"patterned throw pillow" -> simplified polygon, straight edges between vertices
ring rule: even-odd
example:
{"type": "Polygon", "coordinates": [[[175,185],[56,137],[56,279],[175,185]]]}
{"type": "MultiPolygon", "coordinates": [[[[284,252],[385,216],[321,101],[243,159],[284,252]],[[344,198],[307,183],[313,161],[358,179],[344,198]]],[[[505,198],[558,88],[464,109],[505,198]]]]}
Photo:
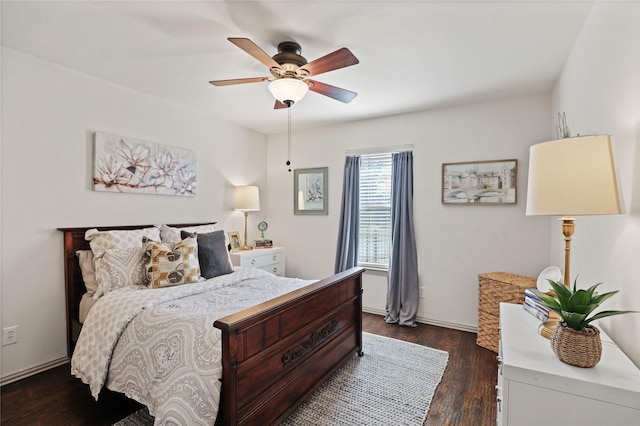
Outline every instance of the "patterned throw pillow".
{"type": "Polygon", "coordinates": [[[90,242],[90,246],[95,256],[99,256],[107,250],[112,249],[124,249],[132,247],[141,247],[141,242],[143,237],[153,240],[160,241],[160,233],[159,228],[155,227],[132,230],[122,230],[100,231],[94,228],[86,231],[84,239],[90,242]]]}
{"type": "Polygon", "coordinates": [[[136,248],[142,248],[141,242],[143,237],[159,241],[160,235],[159,227],[148,227],[148,228],[129,230],[118,230],[100,231],[95,228],[87,230],[85,234],[85,240],[89,241],[90,246],[95,258],[95,271],[98,290],[93,296],[95,300],[107,293],[99,290],[102,288],[108,290],[113,285],[108,281],[110,280],[109,271],[106,267],[106,262],[97,260],[105,254],[106,250],[136,248]]]}
{"type": "Polygon", "coordinates": [[[107,250],[99,257],[95,259],[97,269],[98,283],[98,288],[94,296],[94,300],[102,296],[113,290],[127,286],[145,286],[146,282],[145,265],[142,248],[135,247],[124,249],[113,249],[107,250]],[[100,274],[104,274],[101,278],[100,274]]]}
{"type": "Polygon", "coordinates": [[[159,242],[143,238],[143,246],[145,261],[145,269],[150,288],[155,288],[171,286],[202,281],[198,259],[198,251],[197,240],[195,234],[190,234],[190,236],[175,244],[159,242]]]}
{"type": "Polygon", "coordinates": [[[146,279],[145,266],[143,252],[142,248],[134,247],[126,249],[117,249],[109,250],[104,254],[103,258],[107,263],[108,268],[111,278],[111,289],[127,286],[144,286],[147,284],[146,279]]]}

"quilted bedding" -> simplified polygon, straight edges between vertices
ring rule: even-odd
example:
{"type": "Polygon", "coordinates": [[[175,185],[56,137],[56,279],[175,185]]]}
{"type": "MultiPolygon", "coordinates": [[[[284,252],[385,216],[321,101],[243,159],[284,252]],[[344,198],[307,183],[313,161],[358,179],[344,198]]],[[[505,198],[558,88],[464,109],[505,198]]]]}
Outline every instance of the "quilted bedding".
{"type": "Polygon", "coordinates": [[[93,306],[84,324],[72,358],[72,373],[89,385],[93,396],[97,399],[102,386],[123,393],[147,406],[157,425],[213,425],[218,411],[222,374],[221,331],[212,327],[215,320],[307,285],[314,281],[278,277],[254,268],[236,268],[235,272],[199,283],[149,290],[122,289],[108,293],[93,306]]]}

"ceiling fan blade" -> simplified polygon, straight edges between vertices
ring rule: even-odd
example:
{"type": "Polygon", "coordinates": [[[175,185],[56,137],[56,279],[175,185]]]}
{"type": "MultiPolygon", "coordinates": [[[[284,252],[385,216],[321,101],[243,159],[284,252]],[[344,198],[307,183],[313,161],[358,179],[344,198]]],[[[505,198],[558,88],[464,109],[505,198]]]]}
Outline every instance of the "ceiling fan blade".
{"type": "Polygon", "coordinates": [[[270,77],[257,77],[253,78],[232,79],[224,80],[220,80],[210,81],[209,83],[215,86],[225,86],[230,85],[250,83],[267,81],[270,77]]]}
{"type": "Polygon", "coordinates": [[[309,90],[329,97],[344,103],[348,103],[352,101],[357,95],[357,93],[352,91],[333,86],[313,80],[303,80],[309,84],[309,90]]]}
{"type": "Polygon", "coordinates": [[[315,76],[330,71],[354,65],[359,63],[359,60],[353,55],[349,49],[345,48],[340,49],[315,60],[302,66],[301,68],[309,71],[310,75],[315,76]]]}
{"type": "Polygon", "coordinates": [[[274,109],[285,109],[289,107],[285,104],[277,100],[275,102],[274,109]]]}
{"type": "Polygon", "coordinates": [[[255,58],[261,62],[265,65],[270,69],[275,68],[280,68],[282,67],[265,52],[251,40],[247,38],[228,38],[228,40],[255,58]]]}

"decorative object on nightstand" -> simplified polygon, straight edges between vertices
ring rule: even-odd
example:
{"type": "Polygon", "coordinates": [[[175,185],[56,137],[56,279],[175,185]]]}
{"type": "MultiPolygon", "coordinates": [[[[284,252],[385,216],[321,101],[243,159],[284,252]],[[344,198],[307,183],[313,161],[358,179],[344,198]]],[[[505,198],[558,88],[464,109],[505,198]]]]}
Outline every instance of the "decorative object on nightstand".
{"type": "Polygon", "coordinates": [[[615,291],[599,294],[594,292],[601,283],[596,284],[586,289],[577,289],[577,279],[575,279],[572,291],[561,283],[549,279],[549,283],[555,293],[555,298],[537,290],[533,291],[540,299],[540,304],[557,313],[562,320],[555,325],[550,338],[552,348],[557,357],[565,363],[585,368],[593,367],[600,361],[602,350],[600,330],[590,323],[595,320],[610,316],[633,312],[629,311],[609,310],[593,314],[594,310],[602,303],[617,293],[619,291],[615,291]]]}
{"type": "Polygon", "coordinates": [[[242,249],[241,242],[239,234],[237,231],[232,231],[228,233],[229,242],[231,247],[231,252],[235,252],[243,250],[242,249]]]}
{"type": "Polygon", "coordinates": [[[235,193],[235,210],[244,211],[244,245],[242,246],[242,250],[250,250],[253,248],[247,245],[247,227],[248,211],[260,211],[259,188],[256,186],[241,186],[236,188],[235,193]]]}
{"type": "Polygon", "coordinates": [[[265,240],[264,233],[268,228],[268,224],[264,219],[260,222],[259,222],[257,226],[259,231],[261,232],[261,240],[265,240]]]}
{"type": "Polygon", "coordinates": [[[541,215],[562,216],[562,228],[565,241],[564,285],[570,288],[570,244],[574,229],[574,215],[599,215],[620,214],[621,210],[617,186],[616,174],[610,138],[608,135],[597,135],[568,138],[539,144],[531,146],[530,151],[526,215],[541,215]]]}
{"type": "Polygon", "coordinates": [[[562,280],[563,274],[559,267],[555,266],[549,266],[542,271],[539,275],[536,282],[536,286],[537,290],[541,292],[546,293],[552,290],[552,288],[549,283],[549,280],[558,281],[562,280]]]}
{"type": "Polygon", "coordinates": [[[479,326],[477,337],[477,344],[480,346],[497,353],[499,344],[499,306],[500,302],[516,303],[522,305],[524,302],[524,295],[525,289],[535,287],[536,279],[505,272],[493,272],[479,275],[479,302],[478,306],[479,326]]]}
{"type": "Polygon", "coordinates": [[[262,220],[262,221],[258,223],[258,229],[261,233],[261,235],[260,239],[256,240],[254,244],[256,249],[263,248],[269,248],[273,247],[273,245],[272,240],[268,239],[265,239],[264,234],[264,230],[265,232],[268,228],[268,223],[264,220],[262,220]]]}

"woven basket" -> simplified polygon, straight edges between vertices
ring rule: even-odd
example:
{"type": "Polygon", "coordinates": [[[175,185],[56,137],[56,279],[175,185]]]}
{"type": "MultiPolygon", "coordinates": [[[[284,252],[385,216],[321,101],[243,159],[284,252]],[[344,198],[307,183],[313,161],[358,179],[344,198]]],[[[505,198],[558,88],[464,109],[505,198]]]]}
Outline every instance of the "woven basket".
{"type": "Polygon", "coordinates": [[[520,304],[524,303],[524,292],[526,288],[536,288],[536,279],[505,272],[493,272],[479,275],[479,302],[478,306],[479,324],[477,338],[477,345],[493,351],[497,353],[499,349],[499,306],[501,302],[520,304]]]}
{"type": "Polygon", "coordinates": [[[550,338],[552,348],[557,357],[562,361],[568,364],[580,367],[587,368],[595,366],[601,358],[602,348],[599,328],[589,325],[580,331],[575,330],[569,327],[563,322],[558,322],[554,328],[550,338]]]}

